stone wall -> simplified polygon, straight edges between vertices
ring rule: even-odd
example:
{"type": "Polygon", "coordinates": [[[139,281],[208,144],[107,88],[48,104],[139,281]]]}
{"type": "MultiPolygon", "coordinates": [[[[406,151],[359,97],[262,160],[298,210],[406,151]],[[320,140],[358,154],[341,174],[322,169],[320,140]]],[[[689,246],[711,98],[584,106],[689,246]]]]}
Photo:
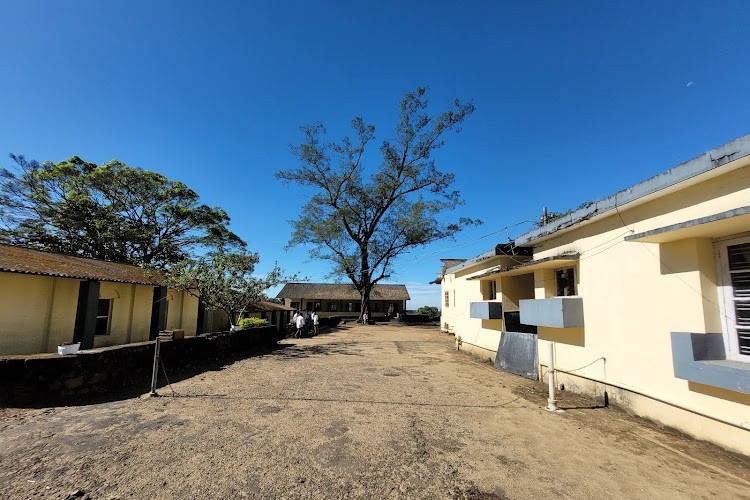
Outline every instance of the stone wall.
{"type": "MultiPolygon", "coordinates": [[[[0,358],[0,404],[38,405],[68,403],[97,398],[113,398],[128,391],[148,392],[152,371],[155,341],[82,351],[75,355],[49,355],[11,356],[0,358]]],[[[161,341],[160,352],[164,364],[172,373],[188,367],[201,372],[201,366],[229,361],[234,353],[245,352],[262,347],[275,346],[278,336],[275,326],[271,326],[231,332],[220,332],[204,334],[180,340],[161,341]]],[[[159,371],[160,381],[164,380],[163,371],[159,371]]]]}

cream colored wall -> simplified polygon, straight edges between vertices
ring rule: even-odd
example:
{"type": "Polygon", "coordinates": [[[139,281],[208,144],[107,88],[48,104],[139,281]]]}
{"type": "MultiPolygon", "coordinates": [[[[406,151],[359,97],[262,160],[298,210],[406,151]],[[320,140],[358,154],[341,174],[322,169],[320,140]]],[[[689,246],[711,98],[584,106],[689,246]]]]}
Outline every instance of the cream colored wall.
{"type": "MultiPolygon", "coordinates": [[[[674,376],[670,332],[721,332],[713,242],[710,238],[693,238],[660,244],[623,241],[625,236],[745,206],[750,202],[750,168],[744,168],[629,210],[625,210],[541,244],[535,251],[535,260],[571,251],[582,254],[576,269],[578,285],[577,292],[583,299],[584,329],[539,328],[539,351],[546,352],[546,341],[554,339],[557,368],[600,381],[624,386],[688,408],[750,427],[750,396],[696,387],[674,376]]],[[[750,436],[729,426],[719,426],[687,412],[664,411],[660,406],[645,398],[634,398],[631,407],[638,412],[682,429],[699,437],[714,440],[731,448],[750,453],[750,436]]],[[[535,274],[535,294],[538,299],[554,295],[554,270],[537,270],[535,274]]]]}
{"type": "Polygon", "coordinates": [[[185,331],[185,336],[195,336],[197,326],[198,304],[198,299],[186,291],[169,289],[167,293],[168,307],[165,329],[170,330],[181,329],[185,331]]]}
{"type": "MultiPolygon", "coordinates": [[[[449,324],[448,331],[461,338],[465,349],[483,357],[494,358],[498,348],[503,324],[503,320],[482,320],[469,317],[470,303],[485,301],[486,284],[479,280],[467,279],[482,274],[489,268],[500,265],[509,266],[515,263],[509,257],[501,256],[496,256],[454,273],[445,275],[441,284],[441,328],[445,329],[445,324],[449,324]],[[450,293],[450,305],[446,308],[443,295],[446,291],[450,293]]],[[[497,302],[502,301],[502,285],[499,275],[486,277],[497,281],[497,302]]]]}
{"type": "MultiPolygon", "coordinates": [[[[44,352],[56,352],[59,343],[72,341],[74,329],[80,281],[75,279],[0,272],[0,350],[0,354],[30,354],[44,352]]],[[[111,317],[109,335],[95,335],[94,348],[149,340],[153,293],[153,286],[106,282],[100,282],[99,298],[112,299],[111,317]]],[[[169,328],[183,328],[187,336],[195,335],[197,323],[198,300],[186,292],[169,290],[168,295],[172,297],[169,308],[167,324],[169,328]]]]}
{"type": "Polygon", "coordinates": [[[0,348],[0,355],[9,354],[23,354],[49,351],[48,345],[54,343],[56,353],[56,345],[64,340],[72,341],[78,292],[78,281],[69,279],[0,272],[0,348]],[[69,299],[73,290],[72,300],[69,299]]]}
{"type": "Polygon", "coordinates": [[[153,299],[153,286],[109,282],[100,282],[99,299],[112,299],[112,304],[109,335],[96,335],[94,341],[94,347],[103,347],[145,341],[149,340],[151,316],[153,299]]]}

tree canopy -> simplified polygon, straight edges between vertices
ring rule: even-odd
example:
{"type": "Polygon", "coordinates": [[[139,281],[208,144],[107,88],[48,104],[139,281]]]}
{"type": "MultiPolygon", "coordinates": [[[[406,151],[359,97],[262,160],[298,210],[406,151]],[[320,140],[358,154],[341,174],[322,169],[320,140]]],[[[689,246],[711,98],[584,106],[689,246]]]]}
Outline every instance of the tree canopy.
{"type": "Polygon", "coordinates": [[[313,188],[313,193],[294,225],[289,245],[310,245],[312,257],[331,261],[333,275],[348,278],[362,295],[362,314],[369,313],[369,296],[373,285],[392,276],[394,260],[413,248],[452,236],[467,226],[480,221],[464,218],[452,221],[443,221],[442,213],[463,203],[458,191],[451,189],[454,179],[453,173],[439,171],[432,156],[433,151],[443,146],[443,134],[452,130],[458,131],[461,124],[474,110],[474,105],[455,100],[449,110],[435,115],[429,115],[425,87],[405,93],[401,101],[399,120],[391,137],[383,141],[379,149],[379,164],[365,167],[366,151],[375,139],[375,127],[359,117],[352,119],[353,138],[346,137],[337,142],[323,142],[327,130],[320,124],[302,127],[304,142],[291,148],[299,163],[298,167],[277,172],[277,178],[313,188]]]}
{"type": "Polygon", "coordinates": [[[19,245],[78,256],[162,268],[179,261],[199,250],[222,248],[244,248],[244,242],[228,229],[229,217],[223,209],[200,204],[198,194],[181,182],[171,180],[159,173],[131,167],[118,160],[99,165],[74,157],[58,163],[29,161],[22,156],[11,155],[16,169],[0,168],[0,242],[19,245]]]}
{"type": "Polygon", "coordinates": [[[173,265],[165,276],[166,286],[186,290],[191,294],[199,298],[210,308],[219,309],[227,313],[232,326],[237,325],[240,317],[251,303],[264,299],[264,291],[281,283],[285,278],[277,265],[264,277],[257,277],[252,274],[259,259],[258,254],[244,251],[233,253],[215,251],[195,259],[185,259],[173,265]]]}

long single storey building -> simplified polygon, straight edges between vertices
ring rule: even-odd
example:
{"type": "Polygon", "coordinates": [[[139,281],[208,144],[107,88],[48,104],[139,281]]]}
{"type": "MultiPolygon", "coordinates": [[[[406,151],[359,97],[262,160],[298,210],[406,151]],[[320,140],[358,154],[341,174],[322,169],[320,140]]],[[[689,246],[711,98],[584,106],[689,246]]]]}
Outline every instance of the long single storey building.
{"type": "Polygon", "coordinates": [[[560,386],[618,403],[636,413],[750,456],[750,134],[710,151],[647,180],[537,227],[511,241],[446,269],[440,281],[443,297],[442,328],[461,337],[463,347],[495,360],[496,366],[531,378],[548,379],[550,346],[555,367],[553,388],[560,386]]]}
{"type": "Polygon", "coordinates": [[[7,245],[0,245],[0,355],[56,352],[58,344],[81,342],[81,349],[86,349],[145,341],[155,338],[162,329],[182,329],[188,337],[203,332],[209,319],[197,298],[184,291],[168,289],[161,284],[159,275],[136,266],[50,253],[7,245]]]}
{"type": "MultiPolygon", "coordinates": [[[[304,283],[287,283],[276,296],[284,300],[284,304],[296,310],[318,311],[320,316],[358,316],[361,310],[361,299],[360,294],[352,284],[304,283]]],[[[371,315],[389,315],[393,316],[406,310],[406,302],[410,297],[405,285],[399,284],[376,284],[371,291],[371,315]]]]}

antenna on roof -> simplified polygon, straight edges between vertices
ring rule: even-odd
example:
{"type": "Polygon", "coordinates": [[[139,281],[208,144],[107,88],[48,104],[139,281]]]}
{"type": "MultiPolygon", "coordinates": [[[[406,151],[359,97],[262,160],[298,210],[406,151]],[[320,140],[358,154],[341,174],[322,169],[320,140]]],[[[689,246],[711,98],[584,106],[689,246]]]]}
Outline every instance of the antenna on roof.
{"type": "Polygon", "coordinates": [[[543,206],[543,213],[542,211],[541,221],[542,225],[546,225],[548,222],[548,213],[546,205],[544,208],[543,206]]]}

